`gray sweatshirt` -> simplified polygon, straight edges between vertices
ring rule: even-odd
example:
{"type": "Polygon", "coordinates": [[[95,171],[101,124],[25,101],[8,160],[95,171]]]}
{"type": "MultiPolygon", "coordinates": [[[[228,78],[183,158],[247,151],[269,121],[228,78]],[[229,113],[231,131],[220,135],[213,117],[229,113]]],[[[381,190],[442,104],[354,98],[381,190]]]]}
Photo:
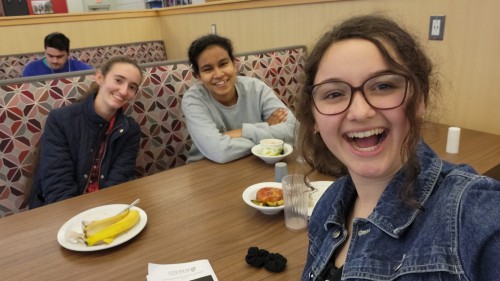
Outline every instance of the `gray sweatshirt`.
{"type": "Polygon", "coordinates": [[[264,138],[274,138],[281,139],[288,143],[293,143],[296,121],[295,116],[265,83],[255,78],[238,76],[235,84],[238,95],[237,104],[227,107],[216,101],[200,82],[192,86],[184,95],[182,99],[182,107],[188,130],[193,141],[193,145],[189,153],[187,163],[207,158],[218,163],[226,163],[243,157],[251,153],[251,148],[264,138]],[[286,122],[270,126],[266,121],[277,108],[285,108],[289,111],[286,122]],[[223,134],[228,131],[242,128],[242,138],[232,138],[223,134]]]}

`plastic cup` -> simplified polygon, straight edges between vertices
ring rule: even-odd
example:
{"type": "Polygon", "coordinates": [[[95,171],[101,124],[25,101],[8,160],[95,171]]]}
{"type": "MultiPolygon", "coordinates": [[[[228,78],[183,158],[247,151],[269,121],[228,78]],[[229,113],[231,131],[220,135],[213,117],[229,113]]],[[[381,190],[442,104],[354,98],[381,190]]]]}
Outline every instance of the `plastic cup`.
{"type": "Polygon", "coordinates": [[[285,224],[287,228],[292,231],[300,231],[307,228],[308,220],[308,192],[309,190],[305,183],[305,179],[304,175],[298,174],[290,174],[282,178],[282,184],[284,204],[284,208],[285,224]]]}

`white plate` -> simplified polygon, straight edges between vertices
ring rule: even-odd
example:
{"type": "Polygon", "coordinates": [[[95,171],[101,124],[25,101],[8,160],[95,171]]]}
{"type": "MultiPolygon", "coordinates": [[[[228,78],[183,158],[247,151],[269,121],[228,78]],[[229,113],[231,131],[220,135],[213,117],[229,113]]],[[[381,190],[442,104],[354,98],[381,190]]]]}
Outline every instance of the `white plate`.
{"type": "Polygon", "coordinates": [[[135,206],[130,209],[137,210],[140,215],[140,220],[133,228],[117,237],[114,241],[109,244],[105,244],[93,246],[87,246],[82,243],[75,243],[71,241],[68,235],[72,232],[82,233],[82,220],[88,221],[97,220],[116,215],[125,208],[129,204],[111,204],[90,209],[75,216],[66,222],[59,230],[57,236],[57,240],[61,246],[67,249],[77,251],[96,251],[114,247],[126,242],[140,233],[147,223],[147,215],[143,210],[135,206]]]}
{"type": "Polygon", "coordinates": [[[327,189],[333,182],[334,181],[313,181],[315,182],[310,182],[311,185],[317,189],[317,191],[313,192],[309,195],[308,216],[310,217],[316,204],[320,198],[327,189]]]}

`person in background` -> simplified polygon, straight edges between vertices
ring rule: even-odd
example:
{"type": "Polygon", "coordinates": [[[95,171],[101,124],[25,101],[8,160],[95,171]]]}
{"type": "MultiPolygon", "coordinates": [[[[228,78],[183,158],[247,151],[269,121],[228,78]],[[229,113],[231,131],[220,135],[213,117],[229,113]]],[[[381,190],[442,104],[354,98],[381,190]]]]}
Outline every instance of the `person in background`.
{"type": "Polygon", "coordinates": [[[45,57],[43,59],[34,61],[25,66],[22,76],[27,77],[40,75],[44,75],[92,69],[92,67],[80,61],[69,58],[70,41],[63,33],[55,32],[47,35],[44,40],[45,57]]]}
{"type": "Polygon", "coordinates": [[[134,178],[136,158],[139,150],[140,134],[140,127],[132,118],[123,114],[122,107],[135,97],[142,81],[142,71],[136,62],[127,57],[119,56],[111,58],[102,68],[96,72],[96,82],[81,102],[57,109],[52,110],[48,116],[41,139],[40,156],[31,192],[29,205],[31,209],[48,204],[94,191],[128,181],[134,178]]]}
{"type": "Polygon", "coordinates": [[[423,141],[421,134],[424,116],[438,87],[432,63],[412,36],[391,19],[378,15],[365,15],[351,18],[341,23],[322,36],[314,47],[305,64],[305,91],[298,95],[296,101],[297,120],[300,124],[297,140],[298,152],[312,168],[328,172],[337,179],[320,198],[310,218],[308,229],[309,244],[307,259],[301,280],[497,280],[500,275],[500,208],[500,182],[477,174],[470,166],[453,164],[443,160],[423,141]]]}
{"type": "Polygon", "coordinates": [[[254,78],[238,76],[234,60],[232,44],[229,39],[217,35],[210,34],[201,37],[192,42],[189,48],[188,54],[194,76],[200,81],[192,87],[183,95],[182,107],[186,120],[187,127],[193,142],[187,162],[191,162],[206,158],[218,163],[226,163],[250,154],[253,146],[259,143],[261,139],[272,138],[281,139],[287,142],[293,142],[296,120],[293,114],[268,86],[263,82],[254,78]]]}

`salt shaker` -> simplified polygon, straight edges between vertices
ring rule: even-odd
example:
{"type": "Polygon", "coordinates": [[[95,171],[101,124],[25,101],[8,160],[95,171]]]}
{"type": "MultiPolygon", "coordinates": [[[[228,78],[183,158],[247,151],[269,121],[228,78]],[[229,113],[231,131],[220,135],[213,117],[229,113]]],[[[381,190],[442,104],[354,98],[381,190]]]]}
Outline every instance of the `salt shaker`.
{"type": "Polygon", "coordinates": [[[283,177],[287,175],[288,174],[287,167],[287,163],[283,162],[277,162],[275,165],[275,181],[277,182],[281,182],[283,177]]]}
{"type": "Polygon", "coordinates": [[[461,129],[458,127],[449,127],[448,132],[447,143],[446,148],[446,152],[455,154],[459,152],[460,135],[461,129]]]}

